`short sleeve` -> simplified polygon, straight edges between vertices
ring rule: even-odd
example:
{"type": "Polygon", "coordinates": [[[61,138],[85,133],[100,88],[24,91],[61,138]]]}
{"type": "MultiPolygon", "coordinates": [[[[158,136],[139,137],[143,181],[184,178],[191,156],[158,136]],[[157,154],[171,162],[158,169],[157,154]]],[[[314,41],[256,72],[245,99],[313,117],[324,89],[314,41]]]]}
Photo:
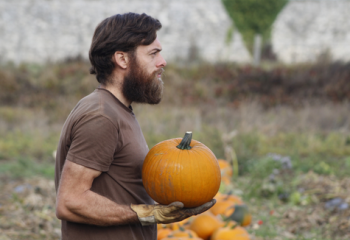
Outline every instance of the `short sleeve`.
{"type": "Polygon", "coordinates": [[[114,153],[116,149],[118,138],[118,131],[115,125],[107,118],[102,115],[88,115],[79,120],[73,127],[71,135],[72,141],[66,159],[77,164],[103,172],[108,171],[113,159],[114,153]]]}

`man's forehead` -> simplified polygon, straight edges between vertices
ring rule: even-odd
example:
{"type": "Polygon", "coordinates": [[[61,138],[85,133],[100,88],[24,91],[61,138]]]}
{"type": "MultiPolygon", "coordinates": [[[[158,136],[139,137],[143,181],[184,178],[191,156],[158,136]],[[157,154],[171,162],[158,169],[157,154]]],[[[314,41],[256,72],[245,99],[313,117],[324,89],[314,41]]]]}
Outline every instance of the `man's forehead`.
{"type": "Polygon", "coordinates": [[[158,39],[157,37],[150,45],[140,45],[139,48],[140,50],[148,52],[151,51],[156,50],[160,51],[162,50],[162,46],[159,40],[158,39]]]}

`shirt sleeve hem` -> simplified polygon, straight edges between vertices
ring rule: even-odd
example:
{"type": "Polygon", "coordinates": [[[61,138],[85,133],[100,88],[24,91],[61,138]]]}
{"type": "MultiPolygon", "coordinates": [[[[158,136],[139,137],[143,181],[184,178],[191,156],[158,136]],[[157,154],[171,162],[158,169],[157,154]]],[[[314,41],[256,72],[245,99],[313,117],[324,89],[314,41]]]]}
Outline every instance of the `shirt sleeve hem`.
{"type": "Polygon", "coordinates": [[[68,153],[66,159],[70,161],[83,166],[86,167],[99,171],[103,172],[107,172],[109,170],[109,166],[104,166],[90,160],[77,157],[72,154],[68,153]]]}

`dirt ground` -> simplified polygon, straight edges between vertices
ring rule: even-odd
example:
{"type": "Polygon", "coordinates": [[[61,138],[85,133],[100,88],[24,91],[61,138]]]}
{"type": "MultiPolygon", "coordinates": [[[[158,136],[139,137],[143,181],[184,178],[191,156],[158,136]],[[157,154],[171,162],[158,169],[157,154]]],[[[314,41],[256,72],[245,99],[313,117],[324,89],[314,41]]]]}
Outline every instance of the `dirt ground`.
{"type": "Polygon", "coordinates": [[[0,182],[0,240],[10,240],[48,239],[46,240],[60,239],[60,223],[55,214],[55,198],[54,181],[41,178],[36,178],[24,180],[13,180],[4,178],[0,182]]]}
{"type": "Polygon", "coordinates": [[[333,176],[322,176],[310,171],[309,173],[299,176],[298,194],[294,194],[290,198],[288,203],[274,203],[272,206],[268,204],[268,199],[264,204],[268,207],[254,206],[253,202],[249,204],[253,216],[255,216],[255,222],[263,215],[260,212],[269,210],[270,215],[265,224],[274,224],[276,237],[271,237],[261,236],[257,231],[260,226],[254,223],[249,227],[253,232],[253,239],[263,240],[272,239],[276,240],[283,239],[300,239],[304,240],[308,239],[323,240],[343,240],[350,239],[350,178],[345,178],[341,180],[333,176]]]}
{"type": "MultiPolygon", "coordinates": [[[[279,236],[271,238],[257,234],[260,226],[254,221],[248,228],[251,234],[252,239],[324,239],[350,239],[350,211],[349,207],[350,199],[350,178],[339,180],[331,176],[322,176],[310,172],[300,177],[300,186],[299,190],[302,194],[302,200],[300,205],[293,206],[286,204],[279,204],[272,213],[277,223],[276,231],[280,231],[279,236]],[[317,235],[312,233],[317,230],[317,235]]],[[[0,182],[0,240],[14,240],[43,239],[47,240],[60,239],[60,223],[55,214],[55,198],[54,181],[43,178],[34,178],[22,180],[15,180],[7,178],[2,178],[0,182]]],[[[254,207],[254,203],[248,203],[252,212],[254,220],[258,220],[259,214],[264,210],[260,207],[254,207]]]]}

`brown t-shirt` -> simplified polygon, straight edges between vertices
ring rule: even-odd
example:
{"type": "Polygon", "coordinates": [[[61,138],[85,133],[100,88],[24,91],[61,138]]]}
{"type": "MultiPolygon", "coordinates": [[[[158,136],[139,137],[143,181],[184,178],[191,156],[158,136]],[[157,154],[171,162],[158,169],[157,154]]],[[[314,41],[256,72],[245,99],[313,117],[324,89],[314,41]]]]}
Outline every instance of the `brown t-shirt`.
{"type": "MultiPolygon", "coordinates": [[[[146,192],[143,186],[141,172],[144,159],[149,150],[139,125],[131,108],[127,107],[108,91],[104,89],[99,88],[79,101],[68,117],[63,127],[57,151],[55,174],[55,183],[57,191],[63,166],[66,160],[103,172],[93,182],[91,190],[121,205],[139,204],[154,204],[154,202],[146,192]]],[[[62,240],[128,240],[157,240],[156,225],[143,226],[139,223],[124,225],[105,227],[62,221],[62,240]]]]}

